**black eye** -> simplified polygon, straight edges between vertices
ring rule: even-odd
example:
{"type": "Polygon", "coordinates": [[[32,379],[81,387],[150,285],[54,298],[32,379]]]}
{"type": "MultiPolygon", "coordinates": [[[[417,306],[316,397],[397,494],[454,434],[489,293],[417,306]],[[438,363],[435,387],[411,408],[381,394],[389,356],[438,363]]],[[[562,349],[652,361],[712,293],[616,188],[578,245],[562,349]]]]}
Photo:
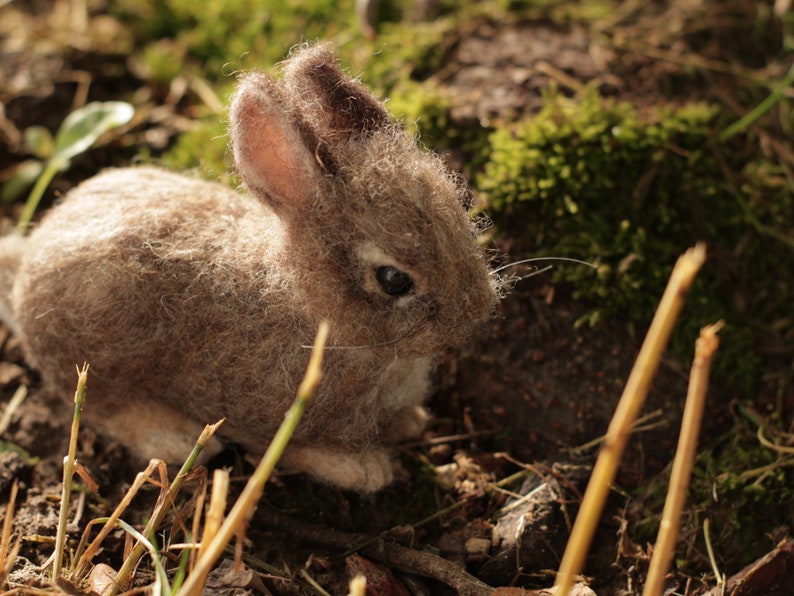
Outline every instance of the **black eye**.
{"type": "Polygon", "coordinates": [[[377,280],[384,292],[392,296],[403,296],[409,293],[414,285],[412,278],[406,273],[392,266],[382,266],[377,268],[375,272],[377,280]]]}

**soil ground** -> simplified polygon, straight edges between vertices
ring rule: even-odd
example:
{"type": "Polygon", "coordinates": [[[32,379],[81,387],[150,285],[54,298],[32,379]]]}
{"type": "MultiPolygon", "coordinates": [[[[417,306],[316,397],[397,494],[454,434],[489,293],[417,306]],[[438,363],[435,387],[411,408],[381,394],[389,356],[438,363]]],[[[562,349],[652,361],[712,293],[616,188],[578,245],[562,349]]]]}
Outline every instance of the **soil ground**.
{"type": "MultiPolygon", "coordinates": [[[[400,450],[403,473],[393,487],[368,498],[318,486],[302,477],[284,474],[271,481],[245,541],[245,562],[254,574],[216,572],[206,593],[311,594],[314,580],[331,594],[345,594],[349,576],[360,571],[379,586],[372,594],[489,593],[465,583],[473,576],[490,586],[538,588],[551,585],[550,571],[557,567],[596,448],[576,449],[604,433],[640,345],[642,329],[632,336],[618,320],[592,330],[574,325],[589,306],[573,300],[571,287],[555,286],[545,274],[520,281],[503,300],[497,317],[463,352],[446,355],[436,378],[438,388],[429,405],[435,417],[423,439],[400,450]],[[505,506],[542,485],[549,493],[519,509],[528,528],[518,531],[505,506]],[[538,473],[534,480],[500,486],[499,481],[528,468],[538,473]]],[[[710,80],[683,74],[681,65],[631,46],[646,36],[661,35],[660,22],[674,26],[663,2],[653,4],[633,22],[632,37],[621,41],[541,20],[501,23],[480,19],[449,40],[444,68],[427,76],[453,96],[456,125],[529,115],[540,107],[541,91],[552,82],[570,90],[596,78],[603,94],[648,104],[726,97],[726,74],[712,71],[710,80]]],[[[70,408],[43,395],[12,334],[0,326],[0,396],[5,403],[22,384],[31,388],[29,397],[14,416],[3,439],[36,459],[9,450],[0,453],[0,493],[5,500],[12,480],[20,482],[14,531],[23,537],[19,559],[10,576],[12,585],[48,586],[42,567],[50,557],[56,528],[62,456],[66,453],[70,408]]],[[[655,380],[645,412],[656,413],[632,439],[586,569],[588,582],[598,594],[637,594],[647,568],[649,545],[633,543],[625,527],[650,513],[635,491],[656,481],[674,453],[689,365],[669,356],[655,380]]],[[[18,132],[35,123],[57,129],[84,77],[91,80],[91,100],[121,98],[137,84],[125,69],[123,57],[75,49],[67,55],[5,45],[0,61],[6,142],[0,147],[0,172],[8,173],[20,159],[18,132]]],[[[87,521],[110,513],[136,475],[124,450],[84,428],[79,441],[79,458],[100,486],[99,494],[83,493],[75,509],[69,537],[75,544],[87,521]]],[[[147,131],[138,131],[112,146],[88,153],[54,181],[48,201],[100,168],[129,160],[147,131]]],[[[676,593],[699,594],[716,585],[702,542],[685,536],[691,546],[687,554],[691,567],[672,573],[667,586],[676,593]]],[[[723,571],[729,576],[766,554],[791,570],[794,559],[775,546],[791,533],[790,521],[775,520],[766,549],[722,554],[723,571]]],[[[735,394],[715,380],[701,443],[720,439],[735,423],[729,404],[735,394]]],[[[762,568],[741,594],[790,593],[792,573],[773,573],[771,564],[762,568]]],[[[251,467],[232,449],[214,464],[233,469],[233,492],[239,491],[251,467]]],[[[539,250],[502,236],[497,241],[506,260],[516,260],[539,250]]],[[[156,491],[149,491],[126,512],[127,521],[138,524],[150,511],[156,491]]],[[[116,535],[97,559],[117,568],[125,544],[116,535]]],[[[180,127],[165,118],[148,136],[165,147],[180,127]]],[[[779,384],[779,376],[770,375],[755,407],[763,411],[779,384]]],[[[711,50],[722,59],[737,53],[727,40],[711,50]]],[[[760,66],[764,56],[742,55],[742,64],[760,66]]],[[[152,578],[141,568],[136,580],[144,585],[152,578]]],[[[7,216],[14,216],[19,206],[3,206],[7,216]]]]}

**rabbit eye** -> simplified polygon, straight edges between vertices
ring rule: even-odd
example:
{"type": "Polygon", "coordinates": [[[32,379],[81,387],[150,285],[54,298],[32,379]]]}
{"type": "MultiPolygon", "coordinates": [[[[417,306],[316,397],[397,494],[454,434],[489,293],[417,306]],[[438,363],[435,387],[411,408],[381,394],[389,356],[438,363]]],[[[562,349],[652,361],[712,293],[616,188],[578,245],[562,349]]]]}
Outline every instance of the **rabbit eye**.
{"type": "Polygon", "coordinates": [[[392,266],[382,266],[377,268],[375,272],[376,278],[382,289],[385,293],[391,296],[403,296],[410,292],[414,285],[414,283],[410,275],[392,266]]]}

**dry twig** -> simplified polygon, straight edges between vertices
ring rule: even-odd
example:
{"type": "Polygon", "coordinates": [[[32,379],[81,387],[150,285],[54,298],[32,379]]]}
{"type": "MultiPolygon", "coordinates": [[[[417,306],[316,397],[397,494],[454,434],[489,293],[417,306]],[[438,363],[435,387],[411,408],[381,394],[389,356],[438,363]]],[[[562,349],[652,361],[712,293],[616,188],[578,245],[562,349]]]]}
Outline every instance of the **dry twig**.
{"type": "Polygon", "coordinates": [[[6,579],[14,564],[21,545],[21,536],[12,546],[11,539],[16,501],[18,490],[18,482],[15,480],[12,484],[0,535],[0,587],[5,585],[6,579]]]}
{"type": "Polygon", "coordinates": [[[698,438],[705,404],[709,376],[712,360],[719,344],[717,333],[724,323],[719,323],[703,328],[695,346],[695,354],[690,375],[689,388],[684,411],[678,445],[676,452],[666,499],[659,530],[643,592],[644,596],[660,596],[664,585],[664,579],[673,556],[677,540],[681,514],[688,493],[690,476],[695,461],[698,438]]]}
{"type": "Polygon", "coordinates": [[[705,260],[705,245],[699,244],[679,257],[630,375],[607,432],[602,450],[599,455],[563,556],[556,580],[557,594],[567,594],[575,576],[581,571],[587,551],[595,531],[633,425],[645,400],[651,381],[654,376],[678,314],[683,306],[684,296],[693,283],[696,274],[705,260]]]}
{"type": "Polygon", "coordinates": [[[490,596],[493,592],[493,588],[479,580],[455,563],[430,552],[412,549],[386,540],[359,534],[351,534],[320,526],[310,524],[270,511],[263,511],[258,515],[273,529],[285,531],[293,539],[334,547],[346,553],[356,552],[370,559],[423,576],[435,579],[455,589],[458,593],[473,596],[490,596]]]}

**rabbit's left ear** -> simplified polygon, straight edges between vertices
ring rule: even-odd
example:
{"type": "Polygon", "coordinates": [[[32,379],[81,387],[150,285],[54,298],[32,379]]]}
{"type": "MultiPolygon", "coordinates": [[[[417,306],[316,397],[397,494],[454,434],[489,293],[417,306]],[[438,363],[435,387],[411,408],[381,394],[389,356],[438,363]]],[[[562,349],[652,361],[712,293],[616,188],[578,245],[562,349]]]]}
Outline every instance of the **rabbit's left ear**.
{"type": "Polygon", "coordinates": [[[326,44],[307,47],[300,50],[285,63],[284,82],[290,96],[295,98],[302,103],[302,109],[316,125],[320,136],[331,141],[362,136],[383,129],[394,126],[394,120],[378,99],[360,82],[342,71],[330,47],[326,44]]]}
{"type": "Polygon", "coordinates": [[[323,174],[315,153],[320,143],[313,131],[289,105],[281,87],[268,76],[260,73],[248,75],[241,80],[230,109],[231,143],[236,167],[241,179],[249,191],[268,203],[280,217],[292,217],[301,212],[317,192],[319,180],[323,174]]]}

